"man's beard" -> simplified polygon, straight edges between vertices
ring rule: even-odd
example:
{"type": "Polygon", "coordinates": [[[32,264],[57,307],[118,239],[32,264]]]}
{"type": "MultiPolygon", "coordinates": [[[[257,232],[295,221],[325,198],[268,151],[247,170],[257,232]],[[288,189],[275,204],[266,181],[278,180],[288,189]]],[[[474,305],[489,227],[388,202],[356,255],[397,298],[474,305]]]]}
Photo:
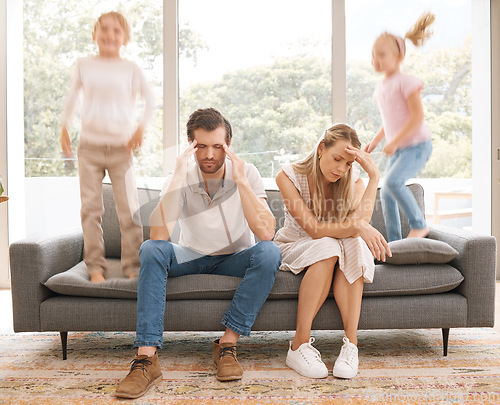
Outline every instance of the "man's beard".
{"type": "Polygon", "coordinates": [[[220,161],[214,160],[204,160],[199,164],[200,168],[200,170],[204,173],[211,174],[215,173],[223,166],[224,162],[224,160],[220,161]],[[206,165],[207,161],[214,164],[208,167],[206,165]]]}

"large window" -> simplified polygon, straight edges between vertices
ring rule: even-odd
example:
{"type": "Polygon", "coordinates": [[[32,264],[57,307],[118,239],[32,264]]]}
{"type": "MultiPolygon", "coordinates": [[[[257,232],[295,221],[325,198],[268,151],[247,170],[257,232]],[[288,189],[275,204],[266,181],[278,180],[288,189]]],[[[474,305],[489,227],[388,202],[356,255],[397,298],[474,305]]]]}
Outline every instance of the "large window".
{"type": "MultiPolygon", "coordinates": [[[[471,188],[471,53],[470,0],[415,3],[382,0],[373,8],[364,0],[343,1],[339,0],[256,0],[252,2],[225,0],[151,0],[131,1],[24,0],[24,113],[26,221],[26,234],[56,232],[79,226],[79,197],[75,160],[64,159],[59,146],[60,114],[76,58],[97,52],[90,35],[95,20],[103,11],[120,10],[130,19],[134,40],[124,49],[124,56],[138,63],[154,87],[158,102],[155,118],[148,129],[142,153],[134,159],[138,183],[160,184],[151,179],[163,177],[165,167],[172,167],[177,153],[186,147],[185,123],[190,113],[200,107],[215,106],[229,118],[234,128],[233,148],[244,159],[256,165],[264,178],[273,179],[282,164],[305,156],[325,129],[335,120],[343,119],[337,106],[345,107],[347,123],[355,127],[365,144],[380,127],[380,117],[372,96],[378,77],[373,73],[370,62],[371,47],[376,36],[385,29],[402,35],[427,6],[436,14],[435,35],[423,49],[414,49],[410,44],[403,68],[421,78],[426,86],[422,94],[427,121],[433,131],[434,153],[421,175],[428,199],[433,199],[435,189],[442,187],[441,177],[448,179],[445,188],[459,190],[471,188]],[[343,51],[336,41],[344,42],[344,18],[346,27],[345,42],[347,65],[343,70],[343,51]],[[340,84],[346,82],[345,94],[335,94],[340,84]],[[178,43],[171,40],[178,32],[178,43]],[[164,56],[163,43],[169,44],[164,56]]],[[[443,208],[462,208],[469,200],[443,201],[443,208]]],[[[382,170],[385,163],[380,148],[374,152],[382,170]]],[[[77,142],[79,125],[75,125],[71,131],[74,147],[77,142]]],[[[427,200],[428,210],[432,210],[433,200],[427,200]]],[[[461,220],[455,226],[469,226],[461,220]]],[[[266,185],[274,186],[271,179],[266,185]]]]}
{"type": "MultiPolygon", "coordinates": [[[[257,166],[264,177],[273,177],[280,163],[304,155],[332,119],[331,35],[332,31],[332,0],[256,0],[252,2],[225,0],[179,0],[179,85],[180,89],[179,146],[185,147],[184,125],[190,112],[199,107],[213,105],[228,116],[235,128],[234,149],[257,166]]],[[[427,120],[433,132],[434,152],[421,177],[448,177],[471,178],[471,0],[411,3],[394,0],[384,0],[369,8],[365,0],[346,1],[346,44],[347,56],[346,121],[357,129],[364,143],[369,140],[381,125],[380,116],[372,98],[375,83],[380,79],[372,70],[370,62],[372,41],[384,30],[403,35],[426,6],[436,14],[435,34],[421,50],[409,45],[403,69],[421,78],[426,85],[422,94],[427,120]]],[[[97,52],[90,36],[92,25],[101,12],[116,9],[124,12],[132,23],[133,41],[125,50],[124,56],[138,62],[155,88],[159,103],[156,116],[146,135],[143,151],[135,163],[138,176],[162,176],[162,96],[163,58],[162,35],[163,27],[162,0],[120,1],[24,0],[24,51],[25,169],[27,177],[76,175],[75,162],[63,159],[59,145],[60,113],[76,58],[97,52]]],[[[75,145],[78,135],[78,125],[71,131],[75,145]]],[[[383,157],[379,148],[376,152],[381,165],[383,157]]]]}
{"type": "Polygon", "coordinates": [[[186,147],[185,124],[190,113],[197,108],[212,106],[217,108],[227,116],[234,128],[233,149],[243,158],[257,167],[263,177],[274,177],[281,163],[304,156],[312,147],[324,130],[332,121],[331,41],[332,30],[331,0],[256,0],[251,2],[227,0],[179,0],[179,31],[180,45],[179,76],[180,98],[180,148],[186,147]]]}

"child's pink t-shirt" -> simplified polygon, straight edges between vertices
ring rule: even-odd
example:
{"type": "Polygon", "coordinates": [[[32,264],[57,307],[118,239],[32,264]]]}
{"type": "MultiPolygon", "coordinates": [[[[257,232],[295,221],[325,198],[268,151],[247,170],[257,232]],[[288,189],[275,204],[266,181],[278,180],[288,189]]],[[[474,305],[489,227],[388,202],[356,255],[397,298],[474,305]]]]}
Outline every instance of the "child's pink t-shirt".
{"type": "MultiPolygon", "coordinates": [[[[385,135],[386,144],[390,142],[394,139],[409,117],[410,112],[406,101],[411,94],[422,89],[423,85],[421,81],[415,77],[397,72],[392,75],[388,78],[383,80],[378,84],[374,94],[374,99],[378,104],[381,113],[385,135]]],[[[416,145],[431,139],[431,133],[424,120],[419,128],[411,135],[400,143],[397,149],[402,149],[407,147],[416,145]]]]}

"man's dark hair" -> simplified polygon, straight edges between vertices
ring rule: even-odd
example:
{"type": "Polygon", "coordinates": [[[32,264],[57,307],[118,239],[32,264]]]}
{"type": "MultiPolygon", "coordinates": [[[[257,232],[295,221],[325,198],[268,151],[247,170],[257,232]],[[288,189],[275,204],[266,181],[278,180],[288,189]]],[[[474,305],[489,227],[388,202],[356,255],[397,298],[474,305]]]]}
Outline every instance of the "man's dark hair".
{"type": "Polygon", "coordinates": [[[231,142],[232,136],[232,129],[229,122],[217,109],[210,107],[211,108],[198,109],[191,114],[186,125],[188,138],[191,143],[194,139],[194,130],[201,128],[208,131],[212,131],[220,127],[224,127],[226,130],[226,143],[228,146],[231,142]]]}

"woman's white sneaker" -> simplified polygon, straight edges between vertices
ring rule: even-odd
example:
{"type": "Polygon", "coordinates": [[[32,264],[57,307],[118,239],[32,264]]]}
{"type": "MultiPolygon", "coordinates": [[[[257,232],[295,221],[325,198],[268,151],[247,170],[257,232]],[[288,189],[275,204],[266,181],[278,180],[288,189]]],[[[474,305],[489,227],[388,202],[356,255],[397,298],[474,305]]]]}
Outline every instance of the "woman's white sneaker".
{"type": "Polygon", "coordinates": [[[300,345],[298,349],[294,351],[291,348],[291,341],[286,360],[286,365],[294,370],[301,375],[310,378],[326,378],[328,375],[328,369],[321,359],[320,352],[312,346],[315,338],[310,338],[309,342],[300,345]]]}
{"type": "Polygon", "coordinates": [[[349,379],[357,376],[359,363],[358,358],[358,348],[354,344],[350,343],[349,339],[344,335],[343,341],[344,343],[342,347],[339,355],[334,365],[333,372],[333,376],[339,378],[349,379]]]}

